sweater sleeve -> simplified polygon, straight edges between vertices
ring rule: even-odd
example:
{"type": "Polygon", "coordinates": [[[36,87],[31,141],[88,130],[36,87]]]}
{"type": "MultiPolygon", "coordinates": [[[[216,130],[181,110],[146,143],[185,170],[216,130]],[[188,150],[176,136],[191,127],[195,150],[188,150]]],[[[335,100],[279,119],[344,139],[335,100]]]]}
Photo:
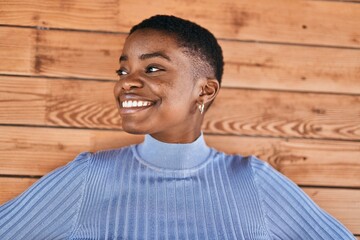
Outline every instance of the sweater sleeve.
{"type": "Polygon", "coordinates": [[[91,152],[83,152],[66,165],[55,170],[40,179],[24,192],[17,197],[0,206],[0,239],[63,239],[70,236],[72,230],[74,229],[81,202],[83,188],[85,187],[86,174],[88,170],[88,163],[91,156],[91,152]]]}
{"type": "Polygon", "coordinates": [[[354,237],[343,225],[313,202],[311,198],[300,188],[293,182],[285,176],[273,168],[267,163],[251,156],[251,164],[254,174],[256,183],[258,187],[267,225],[270,233],[273,239],[314,239],[318,240],[323,239],[332,239],[336,240],[345,239],[354,239],[354,237]]]}

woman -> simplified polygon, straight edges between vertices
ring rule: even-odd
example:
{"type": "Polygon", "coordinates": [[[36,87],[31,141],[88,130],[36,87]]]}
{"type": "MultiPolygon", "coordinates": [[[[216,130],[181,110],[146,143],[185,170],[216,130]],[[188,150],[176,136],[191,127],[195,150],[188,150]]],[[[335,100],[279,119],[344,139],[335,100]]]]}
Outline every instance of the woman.
{"type": "Polygon", "coordinates": [[[341,224],[321,209],[292,182],[265,163],[253,157],[243,157],[236,155],[227,155],[206,146],[201,130],[204,115],[219,91],[223,69],[222,51],[213,35],[205,29],[191,22],[171,16],[154,16],[133,27],[125,43],[120,60],[119,79],[113,91],[118,105],[124,131],[135,134],[146,134],[144,142],[138,145],[93,153],[85,152],[77,156],[75,160],[44,177],[21,195],[0,208],[0,239],[353,239],[351,233],[341,224]]]}

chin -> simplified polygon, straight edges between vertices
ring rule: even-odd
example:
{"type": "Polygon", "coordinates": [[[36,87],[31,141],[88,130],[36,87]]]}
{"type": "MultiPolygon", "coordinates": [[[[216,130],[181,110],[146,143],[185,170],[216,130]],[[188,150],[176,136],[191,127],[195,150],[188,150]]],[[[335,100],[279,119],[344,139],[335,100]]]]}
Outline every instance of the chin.
{"type": "Polygon", "coordinates": [[[124,131],[130,134],[140,134],[138,135],[148,134],[149,132],[145,130],[137,128],[138,127],[135,127],[123,125],[122,127],[123,131],[124,131]]]}

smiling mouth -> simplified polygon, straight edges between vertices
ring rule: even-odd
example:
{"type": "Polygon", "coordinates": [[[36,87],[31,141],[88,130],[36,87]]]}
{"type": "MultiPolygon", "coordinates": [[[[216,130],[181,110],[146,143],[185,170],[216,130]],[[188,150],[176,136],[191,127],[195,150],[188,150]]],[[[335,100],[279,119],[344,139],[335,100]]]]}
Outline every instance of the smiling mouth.
{"type": "Polygon", "coordinates": [[[127,101],[122,101],[120,104],[121,108],[120,109],[120,114],[130,114],[135,113],[140,111],[145,110],[153,106],[155,103],[150,101],[142,100],[125,100],[127,101]]]}
{"type": "Polygon", "coordinates": [[[129,100],[121,102],[122,109],[123,108],[136,108],[145,107],[149,106],[153,104],[154,103],[149,101],[135,100],[129,100]]]}

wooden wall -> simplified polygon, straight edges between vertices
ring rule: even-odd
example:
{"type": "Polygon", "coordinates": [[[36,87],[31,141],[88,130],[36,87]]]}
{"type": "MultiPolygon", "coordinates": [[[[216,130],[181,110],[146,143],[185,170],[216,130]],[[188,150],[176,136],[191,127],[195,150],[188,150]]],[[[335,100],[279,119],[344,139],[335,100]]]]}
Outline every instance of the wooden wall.
{"type": "Polygon", "coordinates": [[[169,0],[152,1],[148,0],[44,0],[32,1],[28,0],[8,1],[0,0],[0,202],[5,202],[23,191],[41,176],[73,159],[80,152],[119,147],[141,141],[142,137],[129,135],[121,130],[121,123],[112,94],[112,89],[117,78],[115,73],[121,48],[129,28],[143,19],[155,14],[171,14],[193,20],[211,30],[219,40],[223,48],[226,65],[222,90],[206,117],[203,127],[209,145],[229,153],[253,154],[267,161],[298,184],[322,207],[339,219],[356,235],[360,237],[360,1],[270,0],[222,0],[169,0]]]}

